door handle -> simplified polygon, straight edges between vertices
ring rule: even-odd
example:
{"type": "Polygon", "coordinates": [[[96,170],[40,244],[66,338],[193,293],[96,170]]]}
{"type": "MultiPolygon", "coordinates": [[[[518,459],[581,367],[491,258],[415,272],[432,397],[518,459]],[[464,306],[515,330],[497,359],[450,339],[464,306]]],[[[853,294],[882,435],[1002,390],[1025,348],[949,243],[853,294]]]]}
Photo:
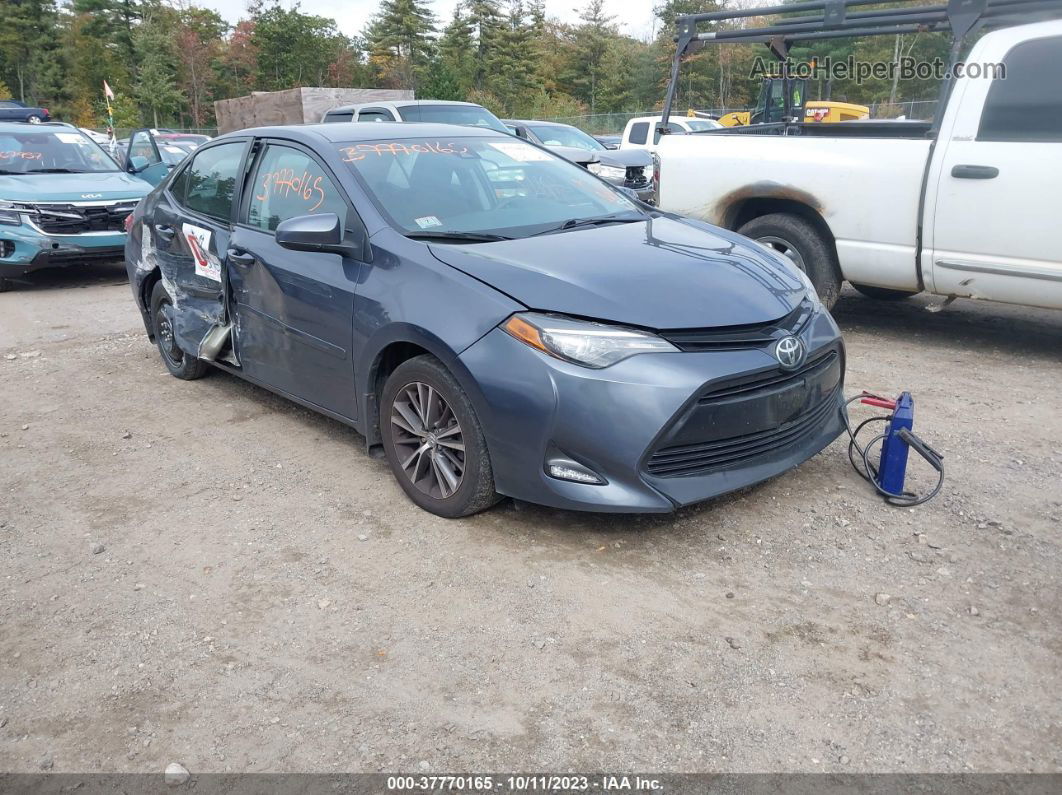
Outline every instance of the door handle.
{"type": "Polygon", "coordinates": [[[169,241],[172,240],[175,235],[175,229],[171,226],[164,224],[155,224],[154,227],[157,235],[165,240],[169,241]]]}
{"type": "Polygon", "coordinates": [[[228,261],[240,267],[250,267],[256,261],[256,257],[252,254],[242,249],[234,248],[229,248],[226,253],[228,261]]]}
{"type": "Polygon", "coordinates": [[[999,174],[999,169],[991,166],[973,165],[955,165],[950,173],[952,177],[960,179],[995,179],[999,174]]]}

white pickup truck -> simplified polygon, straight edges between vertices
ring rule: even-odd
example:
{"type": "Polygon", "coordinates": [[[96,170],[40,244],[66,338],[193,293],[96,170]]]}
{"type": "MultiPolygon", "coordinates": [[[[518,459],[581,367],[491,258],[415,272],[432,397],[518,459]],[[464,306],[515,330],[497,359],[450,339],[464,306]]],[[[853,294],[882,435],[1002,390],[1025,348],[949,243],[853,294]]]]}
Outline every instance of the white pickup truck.
{"type": "Polygon", "coordinates": [[[753,127],[663,137],[655,149],[659,162],[659,207],[736,230],[786,254],[806,270],[827,305],[832,305],[844,280],[866,295],[889,300],[922,292],[1062,309],[1062,21],[1047,21],[996,30],[981,37],[966,60],[966,64],[1003,64],[1006,78],[962,76],[955,80],[934,138],[929,122],[855,122],[759,131],[753,127]]]}

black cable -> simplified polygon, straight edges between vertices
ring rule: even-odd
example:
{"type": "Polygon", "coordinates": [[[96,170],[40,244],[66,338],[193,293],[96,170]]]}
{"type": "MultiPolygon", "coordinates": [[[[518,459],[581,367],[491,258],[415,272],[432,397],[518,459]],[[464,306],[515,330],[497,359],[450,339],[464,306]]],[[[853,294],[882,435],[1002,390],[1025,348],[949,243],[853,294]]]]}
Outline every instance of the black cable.
{"type": "MultiPolygon", "coordinates": [[[[864,446],[860,446],[857,440],[859,433],[867,426],[875,422],[889,422],[892,415],[872,417],[863,421],[853,430],[847,415],[847,407],[854,402],[868,397],[888,400],[868,393],[863,393],[846,400],[840,411],[846,429],[850,438],[848,448],[849,461],[860,476],[872,485],[888,504],[900,507],[913,507],[929,501],[940,492],[944,479],[942,456],[920,442],[914,449],[938,470],[938,479],[934,488],[926,494],[920,496],[909,492],[897,493],[890,492],[881,487],[877,480],[878,471],[870,460],[870,452],[875,444],[884,441],[888,434],[884,433],[875,436],[864,446]],[[858,460],[853,454],[856,450],[859,454],[858,460]],[[861,468],[858,461],[862,462],[861,468]]],[[[918,439],[910,434],[913,439],[918,439]]]]}

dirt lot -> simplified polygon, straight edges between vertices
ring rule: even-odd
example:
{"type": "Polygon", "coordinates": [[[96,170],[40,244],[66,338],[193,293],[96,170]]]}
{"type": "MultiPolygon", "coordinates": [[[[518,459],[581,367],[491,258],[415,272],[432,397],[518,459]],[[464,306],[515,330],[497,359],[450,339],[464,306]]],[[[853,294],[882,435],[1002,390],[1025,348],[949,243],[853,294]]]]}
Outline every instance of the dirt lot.
{"type": "Polygon", "coordinates": [[[0,296],[0,771],[158,771],[177,760],[193,771],[545,770],[740,771],[1062,771],[1062,367],[1062,314],[967,302],[927,313],[938,298],[879,305],[847,292],[835,310],[850,349],[849,390],[914,391],[920,431],[946,455],[948,480],[942,497],[916,510],[886,508],[850,470],[840,441],[797,470],[759,487],[664,518],[598,517],[505,503],[471,520],[443,521],[413,507],[356,433],[221,373],[190,384],[171,378],[146,340],[119,265],[41,276],[34,287],[0,296]]]}

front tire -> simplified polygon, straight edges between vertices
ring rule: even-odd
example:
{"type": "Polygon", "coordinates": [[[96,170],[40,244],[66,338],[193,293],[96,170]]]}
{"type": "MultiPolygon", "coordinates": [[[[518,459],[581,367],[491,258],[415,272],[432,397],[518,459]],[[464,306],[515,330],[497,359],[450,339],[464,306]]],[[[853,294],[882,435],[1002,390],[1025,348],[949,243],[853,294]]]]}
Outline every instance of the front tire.
{"type": "Polygon", "coordinates": [[[208,367],[207,363],[181,350],[176,341],[170,317],[173,310],[173,301],[163,284],[160,280],[153,287],[150,303],[155,340],[165,365],[172,375],[183,380],[195,380],[206,374],[208,367]]]}
{"type": "Polygon", "coordinates": [[[887,301],[898,301],[905,300],[918,294],[917,292],[899,290],[852,283],[852,287],[857,291],[866,297],[873,299],[887,301]]]}
{"type": "Polygon", "coordinates": [[[434,356],[422,355],[406,361],[397,367],[385,383],[380,402],[380,427],[385,453],[395,478],[412,501],[425,510],[446,518],[465,517],[487,509],[498,501],[487,445],[471,402],[451,373],[434,356]]]}
{"type": "Polygon", "coordinates": [[[787,257],[799,268],[806,273],[815,286],[820,299],[827,309],[832,308],[839,296],[842,280],[832,245],[814,225],[803,217],[787,213],[773,213],[756,218],[743,225],[737,232],[753,239],[787,257]]]}
{"type": "Polygon", "coordinates": [[[10,279],[4,278],[0,278],[0,293],[11,291],[14,287],[14,283],[10,279]]]}

